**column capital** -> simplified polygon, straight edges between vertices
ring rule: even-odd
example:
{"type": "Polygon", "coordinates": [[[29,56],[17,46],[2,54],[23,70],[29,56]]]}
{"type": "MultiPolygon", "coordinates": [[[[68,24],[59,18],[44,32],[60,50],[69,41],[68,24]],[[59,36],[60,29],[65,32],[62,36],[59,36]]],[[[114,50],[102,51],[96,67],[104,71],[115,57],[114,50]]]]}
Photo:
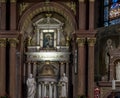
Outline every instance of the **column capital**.
{"type": "Polygon", "coordinates": [[[6,38],[0,38],[0,47],[6,47],[6,38]]]}
{"type": "Polygon", "coordinates": [[[85,38],[77,38],[76,41],[78,44],[78,46],[83,46],[85,43],[85,38]]]}
{"type": "Polygon", "coordinates": [[[10,46],[12,47],[16,47],[17,42],[18,44],[18,39],[16,38],[8,38],[9,43],[10,41],[10,46]]]}
{"type": "Polygon", "coordinates": [[[96,42],[96,38],[87,38],[88,45],[90,46],[94,46],[95,42],[96,42]]]}

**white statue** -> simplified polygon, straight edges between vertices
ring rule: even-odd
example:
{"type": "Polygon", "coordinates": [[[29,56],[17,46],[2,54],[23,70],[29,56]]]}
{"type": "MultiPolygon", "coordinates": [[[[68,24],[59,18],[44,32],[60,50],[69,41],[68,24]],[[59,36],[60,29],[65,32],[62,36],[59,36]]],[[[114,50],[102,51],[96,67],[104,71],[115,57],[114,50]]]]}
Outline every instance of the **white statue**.
{"type": "Polygon", "coordinates": [[[116,79],[119,80],[120,80],[120,62],[118,62],[116,66],[116,79]]]}
{"type": "Polygon", "coordinates": [[[61,88],[61,93],[60,97],[62,97],[67,98],[68,88],[68,79],[65,74],[64,72],[63,75],[60,80],[61,88]]]}
{"type": "Polygon", "coordinates": [[[28,78],[26,83],[28,88],[27,97],[28,98],[34,98],[35,97],[36,89],[36,83],[35,79],[34,79],[32,74],[30,74],[28,78]]]}

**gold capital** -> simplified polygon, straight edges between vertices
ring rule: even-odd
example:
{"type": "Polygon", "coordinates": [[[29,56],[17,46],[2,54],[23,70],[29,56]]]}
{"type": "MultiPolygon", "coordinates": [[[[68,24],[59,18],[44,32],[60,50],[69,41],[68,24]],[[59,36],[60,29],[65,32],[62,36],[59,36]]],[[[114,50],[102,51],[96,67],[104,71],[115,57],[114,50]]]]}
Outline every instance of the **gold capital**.
{"type": "Polygon", "coordinates": [[[78,46],[83,46],[85,43],[85,38],[77,38],[76,42],[78,43],[78,46]]]}
{"type": "Polygon", "coordinates": [[[17,38],[9,38],[8,40],[10,43],[11,48],[12,47],[16,47],[16,45],[18,42],[17,38]]]}
{"type": "Polygon", "coordinates": [[[90,46],[94,46],[95,42],[96,42],[96,38],[87,38],[88,45],[90,46]]]}
{"type": "Polygon", "coordinates": [[[0,38],[0,47],[6,47],[6,38],[0,38]]]}

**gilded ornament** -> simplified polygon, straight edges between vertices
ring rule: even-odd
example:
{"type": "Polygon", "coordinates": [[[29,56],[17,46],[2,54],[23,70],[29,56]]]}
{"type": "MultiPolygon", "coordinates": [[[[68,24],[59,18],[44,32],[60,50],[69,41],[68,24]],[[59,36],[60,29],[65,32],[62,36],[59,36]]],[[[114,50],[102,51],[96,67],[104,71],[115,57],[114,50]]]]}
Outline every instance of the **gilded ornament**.
{"type": "Polygon", "coordinates": [[[88,44],[90,46],[94,46],[95,42],[96,42],[96,38],[87,38],[88,44]]]}
{"type": "Polygon", "coordinates": [[[6,38],[0,38],[0,47],[6,47],[6,38]]]}
{"type": "Polygon", "coordinates": [[[28,3],[24,3],[24,2],[20,4],[20,14],[21,16],[24,11],[25,11],[29,4],[28,3]]]}
{"type": "Polygon", "coordinates": [[[68,35],[66,38],[66,46],[69,46],[69,43],[70,39],[68,35]]]}
{"type": "Polygon", "coordinates": [[[68,2],[64,3],[74,12],[75,15],[76,13],[76,6],[75,2],[71,1],[73,2],[68,2]]]}
{"type": "Polygon", "coordinates": [[[10,43],[11,48],[12,47],[16,47],[16,45],[18,42],[17,38],[9,38],[8,40],[10,43]]]}
{"type": "Polygon", "coordinates": [[[78,43],[78,46],[83,46],[85,43],[85,38],[77,38],[76,42],[78,43]]]}

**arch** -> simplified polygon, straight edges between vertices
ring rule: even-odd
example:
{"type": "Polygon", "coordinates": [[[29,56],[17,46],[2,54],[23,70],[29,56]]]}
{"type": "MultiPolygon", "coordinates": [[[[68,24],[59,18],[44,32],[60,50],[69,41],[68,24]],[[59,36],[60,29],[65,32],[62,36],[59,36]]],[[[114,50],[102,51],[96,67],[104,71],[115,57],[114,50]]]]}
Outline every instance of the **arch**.
{"type": "Polygon", "coordinates": [[[66,20],[76,29],[77,27],[74,15],[73,15],[72,11],[71,11],[67,8],[60,4],[56,2],[51,2],[47,4],[43,2],[42,3],[38,3],[29,8],[22,16],[19,22],[18,26],[18,30],[24,30],[28,25],[31,19],[38,14],[43,12],[48,11],[48,12],[51,11],[55,12],[63,16],[63,18],[64,16],[66,20]]]}

